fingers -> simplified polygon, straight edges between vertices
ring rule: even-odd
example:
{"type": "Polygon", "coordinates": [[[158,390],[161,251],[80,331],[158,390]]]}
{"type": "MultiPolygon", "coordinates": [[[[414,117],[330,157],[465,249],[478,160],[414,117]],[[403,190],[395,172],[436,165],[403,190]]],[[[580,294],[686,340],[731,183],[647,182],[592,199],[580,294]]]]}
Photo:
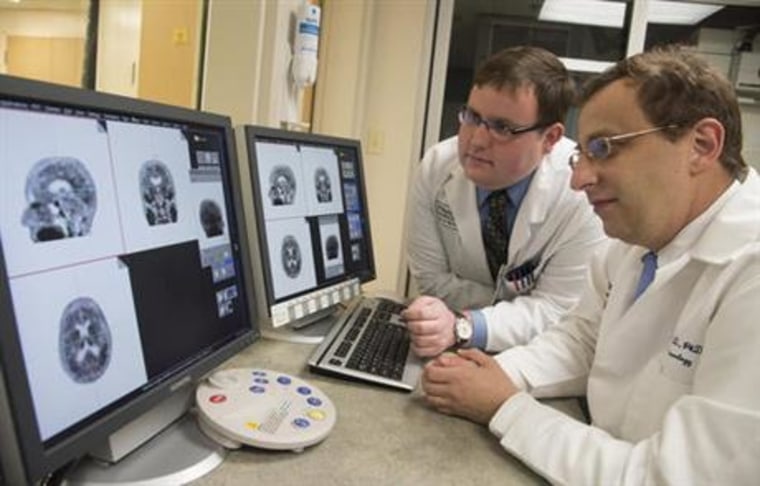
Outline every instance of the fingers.
{"type": "Polygon", "coordinates": [[[402,318],[406,320],[429,320],[436,319],[445,314],[448,310],[445,304],[440,299],[429,296],[422,296],[417,298],[408,306],[401,313],[402,318]]]}
{"type": "Polygon", "coordinates": [[[480,366],[487,366],[493,361],[492,357],[480,350],[476,348],[464,348],[457,351],[458,356],[465,359],[475,363],[480,366]]]}

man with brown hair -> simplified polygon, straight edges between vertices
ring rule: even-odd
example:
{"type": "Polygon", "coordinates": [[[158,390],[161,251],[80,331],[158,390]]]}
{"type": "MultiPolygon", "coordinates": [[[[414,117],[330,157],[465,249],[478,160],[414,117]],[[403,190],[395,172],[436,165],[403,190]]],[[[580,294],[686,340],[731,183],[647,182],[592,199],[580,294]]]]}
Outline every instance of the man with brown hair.
{"type": "Polygon", "coordinates": [[[577,299],[591,254],[604,238],[599,222],[583,199],[569,188],[571,172],[566,162],[575,144],[564,136],[564,120],[576,94],[569,74],[556,55],[538,47],[516,47],[501,51],[486,60],[477,70],[467,103],[459,111],[460,128],[457,136],[440,142],[428,151],[419,167],[408,208],[407,250],[410,270],[423,296],[414,301],[404,314],[412,337],[412,349],[420,356],[434,356],[455,343],[495,351],[526,342],[555,322],[577,299]],[[462,312],[457,319],[452,309],[462,312]]]}
{"type": "Polygon", "coordinates": [[[621,61],[585,86],[579,120],[579,144],[571,159],[573,188],[584,192],[610,237],[619,238],[592,261],[588,284],[578,304],[559,323],[527,345],[507,350],[494,358],[472,349],[444,355],[427,364],[422,380],[427,400],[438,410],[488,424],[504,448],[551,481],[562,484],[756,484],[760,475],[760,352],[760,177],[742,159],[741,119],[736,96],[727,80],[686,49],[664,48],[621,61]],[[592,425],[582,424],[536,401],[538,397],[582,395],[587,395],[592,425]]]}

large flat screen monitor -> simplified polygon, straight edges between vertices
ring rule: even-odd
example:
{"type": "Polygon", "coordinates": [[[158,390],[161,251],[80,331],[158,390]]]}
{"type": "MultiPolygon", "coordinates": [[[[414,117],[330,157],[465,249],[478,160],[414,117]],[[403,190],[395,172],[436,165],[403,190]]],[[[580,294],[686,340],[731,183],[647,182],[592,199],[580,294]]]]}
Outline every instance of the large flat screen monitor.
{"type": "Polygon", "coordinates": [[[257,292],[259,317],[263,334],[298,341],[315,342],[324,337],[331,322],[329,318],[347,302],[361,294],[360,284],[375,279],[375,269],[360,142],[357,140],[247,125],[238,127],[237,140],[242,159],[247,159],[248,165],[240,164],[249,171],[240,178],[249,177],[251,203],[246,205],[256,229],[256,237],[251,237],[256,280],[263,291],[257,292]]]}
{"type": "MultiPolygon", "coordinates": [[[[0,319],[0,457],[6,484],[28,484],[45,479],[54,471],[109,443],[127,423],[145,424],[144,414],[182,394],[192,396],[195,382],[251,342],[258,334],[252,323],[243,259],[248,251],[241,222],[234,133],[227,117],[89,91],[0,76],[0,319]]],[[[183,414],[189,403],[182,399],[175,414],[183,414]]],[[[119,459],[120,451],[105,451],[108,459],[119,459]]],[[[154,423],[149,430],[162,428],[154,423]]]]}

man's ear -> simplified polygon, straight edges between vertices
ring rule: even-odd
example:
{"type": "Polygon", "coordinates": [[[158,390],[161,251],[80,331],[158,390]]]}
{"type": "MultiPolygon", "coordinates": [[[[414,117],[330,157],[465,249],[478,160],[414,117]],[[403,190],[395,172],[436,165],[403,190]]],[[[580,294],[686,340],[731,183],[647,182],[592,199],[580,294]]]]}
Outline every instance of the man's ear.
{"type": "Polygon", "coordinates": [[[543,147],[544,155],[550,152],[555,144],[561,139],[565,131],[564,124],[557,122],[544,129],[543,147]]]}
{"type": "Polygon", "coordinates": [[[692,128],[693,138],[691,149],[693,154],[692,161],[692,169],[696,171],[700,171],[714,162],[719,160],[722,155],[725,137],[725,130],[722,124],[716,118],[704,118],[696,123],[692,128]]]}

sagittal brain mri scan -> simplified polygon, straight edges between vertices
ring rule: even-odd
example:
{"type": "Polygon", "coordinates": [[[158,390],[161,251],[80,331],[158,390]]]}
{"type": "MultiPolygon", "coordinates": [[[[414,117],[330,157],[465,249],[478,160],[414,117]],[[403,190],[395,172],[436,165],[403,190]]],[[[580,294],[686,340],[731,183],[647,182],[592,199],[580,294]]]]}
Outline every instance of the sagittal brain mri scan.
{"type": "Polygon", "coordinates": [[[218,236],[224,234],[224,223],[222,211],[219,205],[215,201],[208,199],[201,201],[199,213],[200,221],[207,238],[218,236]]]}
{"type": "Polygon", "coordinates": [[[318,202],[323,203],[332,201],[331,181],[328,172],[324,168],[320,167],[315,172],[314,180],[317,198],[318,202]]]}
{"type": "Polygon", "coordinates": [[[60,321],[59,352],[63,368],[66,373],[74,382],[84,384],[94,382],[102,376],[108,367],[112,352],[112,344],[111,335],[107,321],[99,305],[92,299],[88,297],[79,297],[70,302],[64,310],[60,321]]]}
{"type": "Polygon", "coordinates": [[[22,224],[29,229],[32,241],[40,242],[87,235],[90,231],[97,207],[96,188],[94,181],[84,163],[73,157],[56,156],[42,159],[33,166],[27,176],[25,191],[28,204],[22,215],[22,224]]]}
{"type": "Polygon", "coordinates": [[[268,195],[273,206],[290,205],[294,203],[296,195],[296,185],[295,176],[291,168],[283,165],[273,167],[269,177],[270,187],[268,195]]]}
{"type": "Polygon", "coordinates": [[[302,263],[302,259],[299,245],[296,239],[292,236],[288,234],[283,240],[281,248],[281,254],[283,267],[287,276],[291,278],[296,278],[300,273],[302,263]]]}
{"type": "Polygon", "coordinates": [[[165,164],[157,160],[148,160],[141,165],[139,176],[139,182],[144,212],[149,225],[153,226],[177,222],[178,212],[176,202],[176,191],[171,173],[165,164]]]}
{"type": "Polygon", "coordinates": [[[339,248],[339,243],[337,237],[331,234],[326,240],[326,255],[328,260],[332,260],[338,258],[339,248]]]}

